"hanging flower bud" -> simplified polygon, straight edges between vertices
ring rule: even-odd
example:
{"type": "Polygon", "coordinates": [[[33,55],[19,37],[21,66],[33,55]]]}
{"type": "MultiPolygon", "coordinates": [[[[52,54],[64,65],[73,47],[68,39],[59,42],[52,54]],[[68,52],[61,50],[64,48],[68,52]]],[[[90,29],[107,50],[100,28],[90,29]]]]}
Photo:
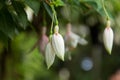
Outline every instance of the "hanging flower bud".
{"type": "Polygon", "coordinates": [[[62,37],[60,33],[59,35],[59,28],[57,24],[54,29],[54,34],[52,36],[52,46],[56,54],[60,59],[64,61],[64,56],[65,50],[63,37],[62,37]]]}
{"type": "Polygon", "coordinates": [[[78,35],[73,32],[72,32],[71,28],[71,24],[69,22],[67,25],[67,31],[65,37],[65,41],[67,46],[74,48],[76,48],[78,43],[82,45],[86,45],[87,43],[87,41],[83,38],[82,38],[78,35]]]}
{"type": "Polygon", "coordinates": [[[55,57],[55,53],[52,47],[50,42],[49,42],[46,47],[45,54],[45,59],[48,69],[49,69],[54,62],[55,57]]]}
{"type": "Polygon", "coordinates": [[[110,26],[110,21],[108,21],[107,24],[107,26],[104,31],[103,37],[103,41],[106,49],[109,53],[110,54],[111,54],[113,43],[113,38],[114,36],[113,31],[110,26]]]}
{"type": "Polygon", "coordinates": [[[39,43],[40,45],[40,49],[41,53],[43,53],[44,55],[45,51],[45,48],[48,42],[48,38],[46,34],[46,27],[43,27],[42,29],[42,33],[41,38],[39,43]]]}

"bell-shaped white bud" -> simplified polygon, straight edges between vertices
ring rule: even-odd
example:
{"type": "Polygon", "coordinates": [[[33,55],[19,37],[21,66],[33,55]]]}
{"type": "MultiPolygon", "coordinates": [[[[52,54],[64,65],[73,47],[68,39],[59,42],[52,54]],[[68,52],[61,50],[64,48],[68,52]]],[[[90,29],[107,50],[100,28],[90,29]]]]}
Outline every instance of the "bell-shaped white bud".
{"type": "Polygon", "coordinates": [[[106,27],[104,31],[103,38],[104,45],[106,49],[109,53],[110,54],[111,54],[113,43],[113,36],[114,38],[113,29],[112,31],[111,27],[107,26],[109,27],[106,27]]]}
{"type": "Polygon", "coordinates": [[[67,25],[67,31],[65,37],[65,41],[67,46],[74,48],[76,48],[78,43],[82,45],[86,45],[87,43],[87,41],[83,38],[82,38],[78,35],[73,32],[72,32],[71,28],[71,24],[69,22],[67,25]]]}
{"type": "Polygon", "coordinates": [[[48,69],[51,67],[54,62],[55,57],[55,53],[52,47],[50,42],[49,42],[46,47],[45,54],[45,59],[48,69]]]}
{"type": "Polygon", "coordinates": [[[61,34],[59,34],[58,30],[59,32],[59,28],[57,24],[54,29],[54,34],[52,36],[52,41],[51,39],[52,45],[52,46],[56,54],[60,59],[64,61],[65,48],[64,43],[63,36],[62,38],[61,34]]]}

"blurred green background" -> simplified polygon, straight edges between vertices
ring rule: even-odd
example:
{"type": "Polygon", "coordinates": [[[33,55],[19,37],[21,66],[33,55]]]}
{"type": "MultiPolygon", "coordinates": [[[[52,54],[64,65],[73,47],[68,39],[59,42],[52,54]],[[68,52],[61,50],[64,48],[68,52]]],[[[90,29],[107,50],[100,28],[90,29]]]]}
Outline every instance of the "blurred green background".
{"type": "Polygon", "coordinates": [[[110,17],[111,21],[111,26],[114,32],[114,41],[112,53],[111,55],[108,54],[105,49],[103,45],[103,41],[102,38],[103,32],[106,26],[106,16],[102,6],[102,0],[0,0],[0,80],[109,80],[108,78],[110,77],[112,73],[115,69],[120,67],[120,35],[119,37],[120,31],[120,6],[119,4],[120,0],[104,0],[105,6],[106,9],[110,17]],[[84,45],[79,45],[73,50],[69,52],[66,52],[65,59],[64,63],[56,57],[55,61],[51,68],[47,69],[44,56],[42,54],[39,49],[40,44],[36,43],[40,41],[41,37],[41,28],[44,26],[48,27],[47,28],[47,36],[49,36],[50,31],[50,27],[52,19],[52,11],[49,5],[51,1],[52,3],[53,1],[57,15],[59,23],[60,29],[60,33],[64,36],[66,32],[66,25],[69,21],[72,25],[72,31],[79,35],[88,41],[88,44],[83,46],[84,45]],[[72,60],[69,60],[68,54],[71,53],[72,60]]]}

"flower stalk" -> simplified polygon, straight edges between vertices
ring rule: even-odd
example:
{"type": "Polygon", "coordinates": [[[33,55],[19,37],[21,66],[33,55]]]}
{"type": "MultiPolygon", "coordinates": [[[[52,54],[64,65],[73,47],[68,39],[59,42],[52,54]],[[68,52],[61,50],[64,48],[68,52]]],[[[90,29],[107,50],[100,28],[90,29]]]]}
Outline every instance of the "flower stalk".
{"type": "Polygon", "coordinates": [[[51,26],[49,39],[50,39],[48,44],[47,45],[45,53],[45,58],[48,69],[49,69],[54,62],[55,56],[56,55],[62,60],[64,61],[64,54],[65,52],[64,47],[65,49],[64,45],[64,41],[62,36],[61,35],[60,33],[59,35],[59,29],[57,17],[56,12],[53,5],[50,5],[52,9],[53,13],[52,22],[51,26]],[[54,18],[55,20],[56,27],[55,25],[54,30],[54,35],[52,30],[54,29],[53,28],[54,18]]]}
{"type": "Polygon", "coordinates": [[[106,15],[108,21],[110,18],[107,11],[105,7],[104,0],[102,0],[102,3],[103,9],[106,15]]]}

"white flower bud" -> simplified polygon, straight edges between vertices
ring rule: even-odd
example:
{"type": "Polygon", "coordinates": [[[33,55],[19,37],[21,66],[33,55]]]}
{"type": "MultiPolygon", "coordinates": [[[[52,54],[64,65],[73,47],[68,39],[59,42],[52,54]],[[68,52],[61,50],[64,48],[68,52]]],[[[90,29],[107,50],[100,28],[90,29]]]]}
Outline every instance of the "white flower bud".
{"type": "Polygon", "coordinates": [[[54,31],[55,31],[53,35],[52,36],[52,46],[56,54],[60,59],[64,61],[65,48],[64,43],[63,37],[60,35],[58,31],[59,31],[59,27],[57,26],[56,25],[54,31]]]}
{"type": "Polygon", "coordinates": [[[45,51],[45,48],[48,43],[49,40],[46,34],[46,27],[42,27],[42,33],[41,38],[39,42],[40,45],[38,46],[41,48],[39,48],[42,54],[44,55],[45,51]]]}
{"type": "Polygon", "coordinates": [[[69,22],[67,25],[67,31],[65,37],[65,41],[67,46],[74,48],[76,48],[78,43],[82,45],[86,45],[87,43],[87,41],[83,38],[82,38],[78,35],[73,32],[72,32],[71,28],[71,24],[69,22]]]}
{"type": "Polygon", "coordinates": [[[113,39],[114,35],[112,30],[109,26],[107,27],[106,27],[104,31],[103,38],[104,45],[106,49],[109,53],[110,54],[111,54],[113,43],[113,39]]]}
{"type": "Polygon", "coordinates": [[[50,42],[49,42],[46,47],[45,55],[45,59],[48,69],[49,69],[54,62],[55,57],[55,53],[52,47],[50,42]]]}

